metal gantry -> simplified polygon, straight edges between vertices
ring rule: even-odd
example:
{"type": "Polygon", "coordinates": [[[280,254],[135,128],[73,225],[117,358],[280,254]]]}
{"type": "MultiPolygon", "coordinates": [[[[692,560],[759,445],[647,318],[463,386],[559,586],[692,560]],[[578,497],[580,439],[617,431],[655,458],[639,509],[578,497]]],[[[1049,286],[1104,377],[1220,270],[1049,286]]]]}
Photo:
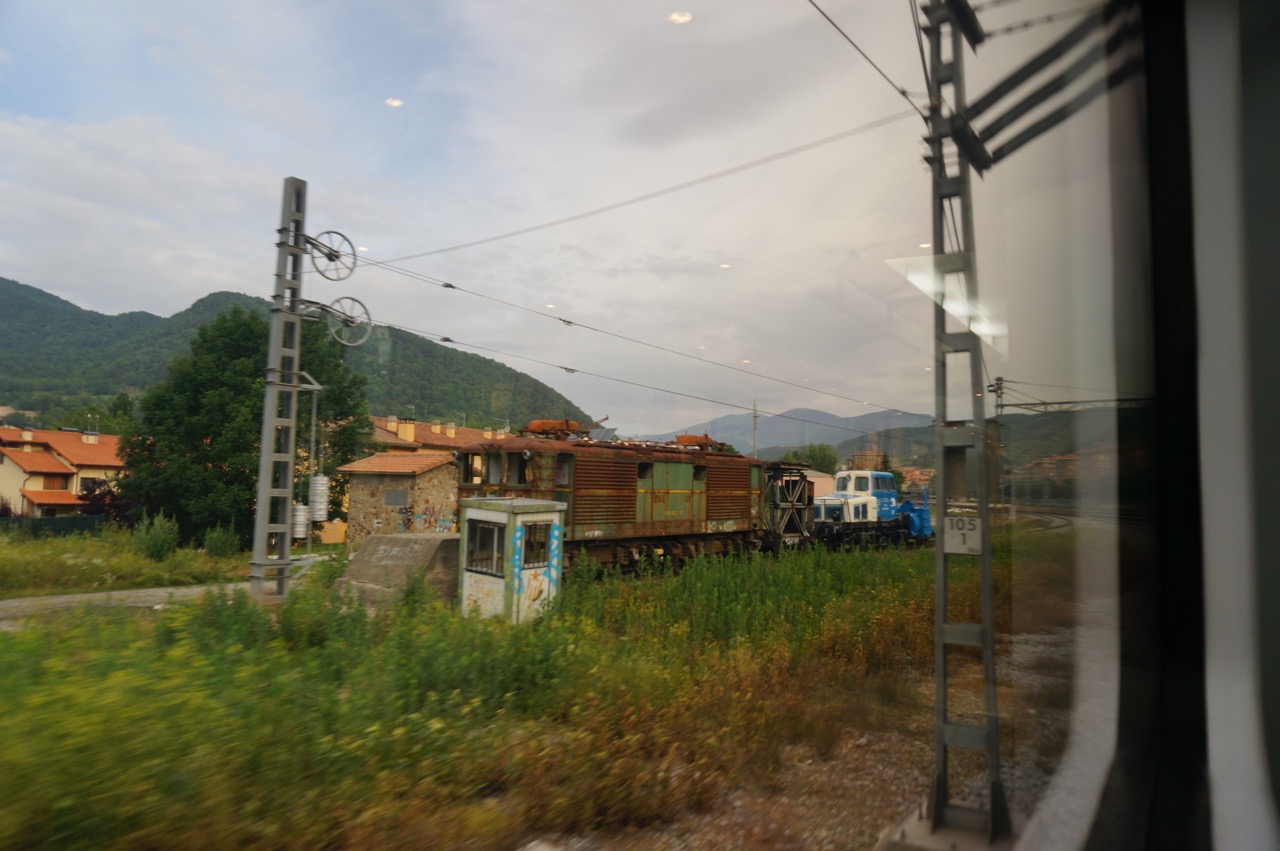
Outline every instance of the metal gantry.
{"type": "Polygon", "coordinates": [[[967,0],[931,0],[925,5],[929,42],[929,160],[932,170],[932,210],[935,263],[935,361],[937,492],[940,538],[935,557],[935,770],[928,802],[928,816],[934,829],[944,826],[986,831],[990,841],[1010,833],[1010,817],[1001,777],[994,641],[994,598],[991,553],[987,423],[985,410],[982,339],[971,329],[978,302],[971,189],[971,165],[990,165],[979,160],[984,150],[965,118],[964,51],[984,40],[983,30],[967,0]],[[985,717],[982,723],[961,723],[950,715],[950,650],[964,647],[979,648],[982,655],[985,717]],[[987,806],[953,803],[948,772],[950,750],[956,747],[985,752],[987,760],[987,806]],[[948,619],[950,578],[956,565],[977,559],[980,564],[981,622],[955,623],[948,619]],[[970,411],[956,421],[948,415],[948,370],[953,356],[967,356],[970,411]],[[976,514],[955,512],[948,500],[962,495],[975,497],[976,514]],[[967,321],[948,324],[948,311],[967,321]]]}

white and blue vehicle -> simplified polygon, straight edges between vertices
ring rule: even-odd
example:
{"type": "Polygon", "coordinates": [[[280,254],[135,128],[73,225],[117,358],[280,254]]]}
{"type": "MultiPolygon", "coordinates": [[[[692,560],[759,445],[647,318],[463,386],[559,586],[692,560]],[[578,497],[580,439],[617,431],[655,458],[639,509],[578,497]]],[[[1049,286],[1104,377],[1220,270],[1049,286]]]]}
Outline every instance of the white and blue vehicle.
{"type": "Polygon", "coordinates": [[[933,531],[927,497],[924,505],[917,506],[909,500],[900,500],[893,474],[888,472],[863,470],[844,470],[836,472],[835,491],[830,495],[814,498],[812,508],[813,536],[830,548],[865,548],[924,543],[932,537],[933,531]]]}

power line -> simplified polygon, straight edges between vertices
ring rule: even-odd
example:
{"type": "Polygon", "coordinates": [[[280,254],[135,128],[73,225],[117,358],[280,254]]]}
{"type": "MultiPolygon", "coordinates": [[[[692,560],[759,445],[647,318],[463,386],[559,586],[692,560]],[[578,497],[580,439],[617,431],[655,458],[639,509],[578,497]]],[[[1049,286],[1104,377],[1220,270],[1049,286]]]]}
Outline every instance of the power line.
{"type": "Polygon", "coordinates": [[[522,311],[557,321],[568,327],[579,327],[599,334],[713,366],[842,400],[900,413],[899,409],[825,390],[808,384],[791,381],[685,352],[583,323],[510,301],[420,273],[394,266],[388,263],[374,260],[365,260],[367,264],[428,283],[441,288],[453,290],[478,297],[522,311]]]}
{"type": "Polygon", "coordinates": [[[916,10],[916,0],[906,0],[912,17],[913,26],[916,36],[922,68],[923,76],[926,86],[926,90],[931,91],[933,87],[930,79],[924,46],[922,29],[920,25],[919,16],[916,10]]]}
{"type": "Polygon", "coordinates": [[[555,220],[484,238],[394,258],[385,262],[396,263],[478,246],[578,221],[631,206],[701,185],[796,155],[873,130],[910,116],[914,113],[905,111],[874,120],[838,133],[720,171],[604,206],[555,220]]]}
{"type": "MultiPolygon", "coordinates": [[[[1018,381],[1006,379],[1005,384],[1016,384],[1034,387],[1043,387],[1055,389],[1061,389],[1103,394],[1117,392],[1121,392],[1115,388],[1108,389],[1090,388],[1067,385],[1039,383],[1026,381],[1018,381]]],[[[1126,393],[1122,393],[1122,395],[1129,396],[1138,396],[1142,394],[1126,393]]]]}
{"type": "Polygon", "coordinates": [[[913,110],[923,119],[927,122],[929,117],[910,99],[905,88],[893,81],[848,34],[813,0],[808,0],[811,6],[821,14],[886,82],[905,100],[911,105],[913,110]]]}
{"type": "MultiPolygon", "coordinates": [[[[393,328],[421,336],[435,338],[440,342],[469,348],[505,357],[524,361],[564,371],[568,374],[580,374],[637,388],[695,400],[807,424],[831,428],[859,435],[884,434],[830,423],[824,423],[790,415],[763,410],[754,405],[743,405],[696,394],[660,387],[559,364],[459,340],[451,337],[395,324],[388,323],[384,327],[393,328]]],[[[886,436],[884,439],[930,447],[931,443],[898,436],[886,436]]],[[[892,410],[896,414],[906,413],[899,410],[892,410]]]]}
{"type": "Polygon", "coordinates": [[[971,7],[974,12],[979,12],[1009,4],[1015,2],[1020,2],[1020,0],[988,0],[988,2],[976,4],[971,7]]]}
{"type": "Polygon", "coordinates": [[[1098,4],[1045,15],[1017,22],[998,28],[986,31],[987,38],[1026,31],[1037,26],[1071,18],[1091,13],[1103,8],[1102,4],[1098,4]]]}

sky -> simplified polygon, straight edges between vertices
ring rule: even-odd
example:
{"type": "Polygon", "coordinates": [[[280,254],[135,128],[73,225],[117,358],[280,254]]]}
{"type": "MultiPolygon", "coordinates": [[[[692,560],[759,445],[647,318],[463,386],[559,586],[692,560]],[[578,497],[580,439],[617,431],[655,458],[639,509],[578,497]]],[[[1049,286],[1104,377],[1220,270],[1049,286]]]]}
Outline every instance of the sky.
{"type": "MultiPolygon", "coordinates": [[[[625,435],[664,431],[753,408],[772,414],[803,406],[847,417],[885,408],[933,414],[933,303],[889,262],[931,255],[930,178],[922,157],[924,81],[910,3],[826,0],[818,5],[880,66],[883,76],[808,2],[793,0],[637,0],[628,3],[566,2],[245,2],[5,0],[0,12],[0,274],[107,315],[140,310],[167,317],[213,291],[271,296],[283,180],[292,175],[308,181],[307,232],[340,231],[357,247],[361,263],[345,282],[306,276],[303,297],[326,303],[345,296],[361,299],[373,318],[500,360],[545,382],[625,435]]],[[[1116,112],[1100,102],[998,167],[975,185],[975,217],[984,310],[1002,333],[986,357],[988,374],[1015,377],[1044,398],[1118,391],[1112,353],[1079,331],[1112,323],[1111,199],[1106,128],[1116,112]]],[[[991,42],[967,61],[971,93],[979,92],[1070,25],[1050,22],[991,42]]],[[[987,29],[1080,5],[1049,0],[1017,0],[982,12],[987,29]]]]}

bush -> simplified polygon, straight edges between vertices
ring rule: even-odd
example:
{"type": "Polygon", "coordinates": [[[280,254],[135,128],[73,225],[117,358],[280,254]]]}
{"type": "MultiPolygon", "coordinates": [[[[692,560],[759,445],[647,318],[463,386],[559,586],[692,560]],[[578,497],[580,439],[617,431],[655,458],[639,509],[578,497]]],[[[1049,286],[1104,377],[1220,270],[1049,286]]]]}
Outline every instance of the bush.
{"type": "Polygon", "coordinates": [[[204,536],[204,550],[210,556],[217,558],[236,556],[241,550],[239,538],[235,532],[222,526],[206,529],[204,536]]]}
{"type": "Polygon", "coordinates": [[[178,523],[172,518],[161,515],[154,517],[145,517],[134,532],[134,542],[139,552],[153,561],[162,562],[169,558],[178,548],[179,536],[178,523]]]}

